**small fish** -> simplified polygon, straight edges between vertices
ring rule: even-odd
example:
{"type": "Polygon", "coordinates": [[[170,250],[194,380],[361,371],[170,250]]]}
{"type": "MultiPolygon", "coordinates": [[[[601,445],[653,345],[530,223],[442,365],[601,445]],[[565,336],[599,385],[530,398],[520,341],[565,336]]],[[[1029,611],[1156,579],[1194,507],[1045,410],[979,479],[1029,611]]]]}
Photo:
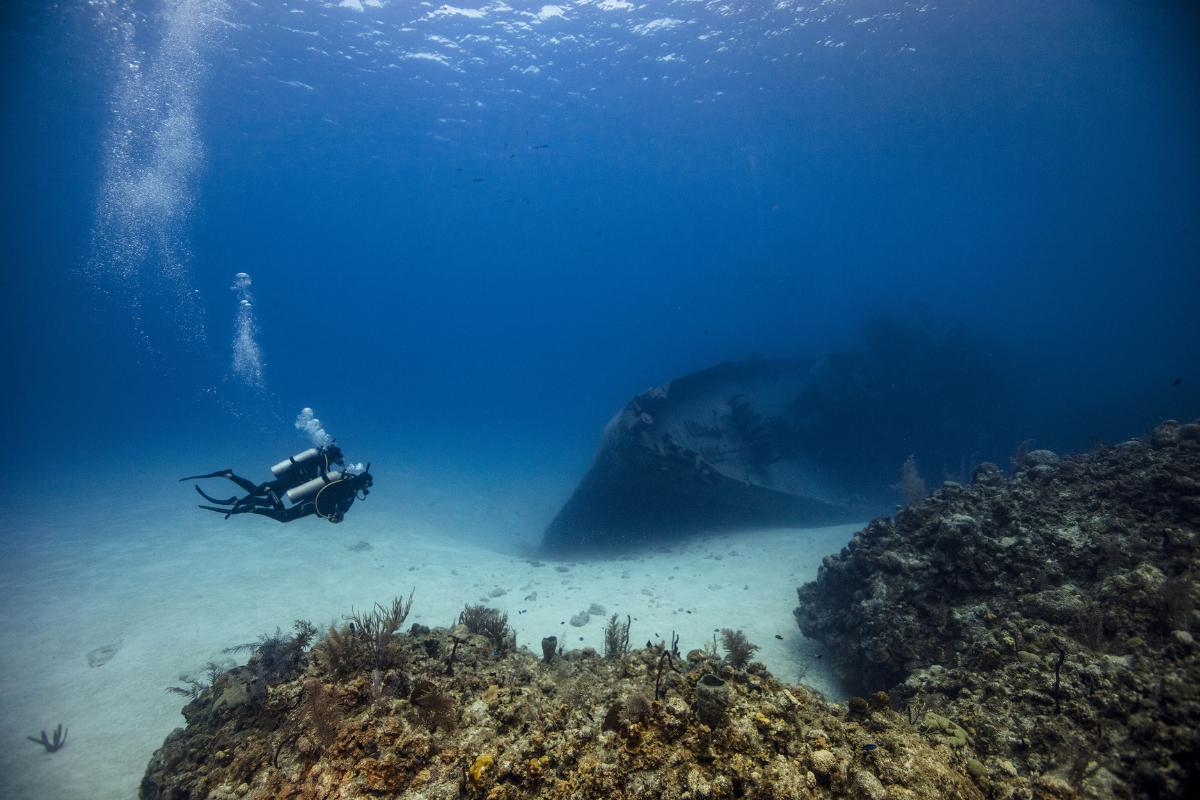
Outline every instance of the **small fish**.
{"type": "Polygon", "coordinates": [[[1181,385],[1182,379],[1178,378],[1173,381],[1172,385],[1173,387],[1177,387],[1181,385]]]}
{"type": "Polygon", "coordinates": [[[579,641],[584,641],[584,637],[579,637],[579,641]]]}
{"type": "Polygon", "coordinates": [[[597,231],[594,235],[595,236],[597,236],[601,234],[601,231],[597,231]]]}
{"type": "Polygon", "coordinates": [[[482,182],[483,178],[475,178],[477,179],[473,179],[473,182],[482,182]]]}
{"type": "Polygon", "coordinates": [[[813,656],[814,659],[821,659],[822,655],[819,653],[814,653],[813,656]]]}
{"type": "Polygon", "coordinates": [[[874,744],[866,744],[861,747],[865,751],[872,751],[877,749],[878,745],[874,744]]]}

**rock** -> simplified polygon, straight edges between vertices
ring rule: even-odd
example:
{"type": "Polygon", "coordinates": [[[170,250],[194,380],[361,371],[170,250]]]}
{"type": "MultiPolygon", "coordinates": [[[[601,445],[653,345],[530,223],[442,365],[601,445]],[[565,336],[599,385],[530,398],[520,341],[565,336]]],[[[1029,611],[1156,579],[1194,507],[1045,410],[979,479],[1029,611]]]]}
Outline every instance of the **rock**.
{"type": "Polygon", "coordinates": [[[1039,464],[1030,468],[1027,472],[1028,475],[1035,478],[1046,477],[1055,473],[1055,466],[1048,464],[1039,464]]]}
{"type": "Polygon", "coordinates": [[[1151,446],[1156,450],[1176,445],[1179,440],[1182,427],[1178,421],[1172,419],[1159,424],[1155,429],[1152,435],[1151,446]]]}
{"type": "Polygon", "coordinates": [[[223,692],[213,705],[212,710],[216,711],[223,708],[235,709],[247,702],[249,698],[245,685],[239,682],[234,682],[230,687],[223,692]]]}
{"type": "Polygon", "coordinates": [[[1018,651],[1017,655],[1019,660],[1023,663],[1039,667],[1043,666],[1042,659],[1036,654],[1026,651],[1018,651]]]}
{"type": "Polygon", "coordinates": [[[1040,791],[1036,793],[1035,797],[1053,798],[1065,800],[1078,796],[1071,784],[1056,775],[1042,775],[1035,780],[1034,784],[1040,791]]]}
{"type": "Polygon", "coordinates": [[[1094,761],[1088,765],[1088,772],[1083,781],[1083,790],[1092,797],[1114,797],[1118,796],[1116,789],[1122,783],[1113,773],[1103,766],[1097,766],[1093,769],[1094,761]]]}
{"type": "Polygon", "coordinates": [[[857,800],[883,800],[889,795],[878,777],[867,771],[861,771],[856,774],[851,796],[857,800]]]}
{"type": "Polygon", "coordinates": [[[578,627],[582,627],[588,624],[590,617],[589,613],[586,611],[582,611],[571,617],[569,621],[572,626],[578,627]]]}
{"type": "Polygon", "coordinates": [[[1059,456],[1050,450],[1040,449],[1028,452],[1024,459],[1024,464],[1030,468],[1038,466],[1050,466],[1057,465],[1060,460],[1059,456]]]}
{"type": "Polygon", "coordinates": [[[1023,596],[1021,600],[1022,610],[1029,616],[1062,623],[1075,622],[1083,612],[1086,606],[1073,587],[1063,587],[1059,589],[1042,591],[1023,596]]]}
{"type": "Polygon", "coordinates": [[[1189,632],[1182,630],[1175,630],[1171,634],[1178,643],[1190,647],[1194,642],[1194,638],[1189,632]]]}
{"type": "Polygon", "coordinates": [[[604,606],[597,603],[592,603],[588,610],[589,615],[604,616],[607,612],[604,606]]]}
{"type": "Polygon", "coordinates": [[[1003,659],[999,651],[994,648],[984,648],[980,655],[980,668],[987,671],[995,669],[1002,665],[1003,659]]]}
{"type": "Polygon", "coordinates": [[[971,481],[972,485],[996,486],[1004,482],[1004,475],[1002,471],[996,464],[989,462],[983,462],[976,467],[973,473],[971,481]]]}
{"type": "Polygon", "coordinates": [[[823,776],[827,776],[837,767],[837,758],[835,754],[828,750],[819,750],[812,753],[811,760],[812,770],[817,774],[823,776]]]}
{"type": "Polygon", "coordinates": [[[949,719],[929,711],[925,716],[924,725],[927,730],[942,734],[941,741],[953,749],[961,749],[974,744],[973,740],[961,726],[949,719]]]}

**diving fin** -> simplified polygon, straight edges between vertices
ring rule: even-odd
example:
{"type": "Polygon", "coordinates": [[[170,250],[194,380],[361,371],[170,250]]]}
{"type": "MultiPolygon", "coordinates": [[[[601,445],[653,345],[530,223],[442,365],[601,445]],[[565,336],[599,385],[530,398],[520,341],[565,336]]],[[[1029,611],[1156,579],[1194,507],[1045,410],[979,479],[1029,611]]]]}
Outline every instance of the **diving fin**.
{"type": "Polygon", "coordinates": [[[201,490],[199,486],[195,486],[196,491],[205,499],[212,503],[228,506],[233,505],[237,502],[237,496],[232,497],[227,500],[219,500],[208,495],[201,490]]]}
{"type": "Polygon", "coordinates": [[[233,474],[231,469],[226,469],[209,474],[187,477],[180,479],[180,482],[185,481],[199,479],[222,477],[230,478],[233,474]]]}

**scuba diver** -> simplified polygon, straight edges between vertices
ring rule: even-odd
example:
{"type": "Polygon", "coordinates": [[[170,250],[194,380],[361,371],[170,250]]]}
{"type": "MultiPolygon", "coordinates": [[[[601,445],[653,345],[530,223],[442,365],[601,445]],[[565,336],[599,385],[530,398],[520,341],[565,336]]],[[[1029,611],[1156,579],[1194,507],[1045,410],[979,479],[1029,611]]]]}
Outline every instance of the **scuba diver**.
{"type": "Polygon", "coordinates": [[[330,464],[344,466],[341,450],[332,444],[327,448],[311,448],[271,467],[275,480],[256,485],[227,469],[210,474],[185,478],[180,481],[219,477],[227,478],[249,493],[245,497],[222,500],[209,496],[196,486],[196,491],[209,502],[228,508],[201,505],[202,509],[224,512],[226,519],[233,514],[250,513],[266,516],[281,522],[288,522],[314,514],[334,523],[339,523],[360,492],[364,500],[373,481],[368,468],[357,475],[351,471],[330,471],[330,464]],[[283,506],[283,497],[292,503],[290,507],[283,506]]]}

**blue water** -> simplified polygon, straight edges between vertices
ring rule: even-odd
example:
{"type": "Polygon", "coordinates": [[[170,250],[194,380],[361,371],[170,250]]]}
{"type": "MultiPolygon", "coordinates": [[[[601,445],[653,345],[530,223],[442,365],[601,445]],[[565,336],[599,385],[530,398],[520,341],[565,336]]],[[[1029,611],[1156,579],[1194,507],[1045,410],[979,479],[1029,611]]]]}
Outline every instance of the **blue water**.
{"type": "Polygon", "coordinates": [[[303,406],[313,406],[355,459],[390,460],[375,442],[383,426],[397,438],[561,442],[580,473],[601,426],[634,392],[698,368],[751,354],[812,355],[855,346],[866,314],[921,308],[964,321],[1016,354],[1026,390],[1025,435],[1054,450],[1135,436],[1161,419],[1200,410],[1198,279],[1200,180],[1196,18],[1181,5],[1089,2],[925,6],[888,2],[800,3],[504,4],[467,9],[392,2],[358,8],[298,0],[292,3],[122,2],[5,5],[4,89],[5,406],[18,463],[50,472],[88,452],[170,452],[182,441],[301,443],[289,423],[303,406]],[[251,275],[262,385],[248,388],[232,371],[237,271],[251,275]]]}
{"type": "Polygon", "coordinates": [[[996,421],[1002,449],[965,455],[1002,461],[1022,438],[1061,453],[1142,434],[1163,419],[1200,416],[1200,37],[1191,3],[1084,0],[928,4],[886,1],[488,3],[469,7],[403,2],[68,0],[3,4],[0,215],[6,506],[0,534],[9,548],[98,508],[132,524],[183,525],[200,513],[174,478],[229,466],[259,480],[268,465],[309,445],[292,420],[310,406],[353,461],[372,462],[374,514],[436,513],[413,487],[455,475],[509,506],[503,550],[529,548],[585,470],[604,423],[636,392],[691,371],[747,355],[812,356],[862,346],[861,327],[872,313],[963,321],[1006,366],[1001,382],[1013,389],[996,421]]]}

